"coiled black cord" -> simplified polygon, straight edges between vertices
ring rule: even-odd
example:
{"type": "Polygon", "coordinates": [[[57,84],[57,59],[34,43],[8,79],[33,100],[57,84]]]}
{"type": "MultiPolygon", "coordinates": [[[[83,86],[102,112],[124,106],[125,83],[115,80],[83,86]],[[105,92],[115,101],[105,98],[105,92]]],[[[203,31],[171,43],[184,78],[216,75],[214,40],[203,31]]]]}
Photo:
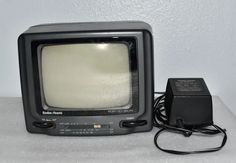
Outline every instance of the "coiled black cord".
{"type": "Polygon", "coordinates": [[[153,126],[160,128],[160,130],[155,134],[154,141],[155,146],[159,149],[165,152],[173,154],[177,154],[181,155],[192,154],[201,153],[214,152],[219,150],[222,149],[225,144],[226,144],[227,138],[226,130],[221,128],[218,126],[214,124],[210,126],[207,126],[199,128],[195,128],[187,129],[182,126],[181,127],[177,127],[168,125],[168,121],[164,106],[165,98],[165,94],[163,93],[155,92],[155,94],[163,94],[155,99],[154,102],[154,112],[153,116],[154,122],[153,126]],[[191,136],[194,133],[199,133],[203,135],[212,135],[221,134],[223,135],[223,139],[221,145],[217,147],[213,148],[208,148],[203,150],[193,151],[180,151],[168,149],[165,149],[159,146],[157,141],[158,137],[163,131],[167,131],[172,132],[179,133],[187,137],[191,136]]]}

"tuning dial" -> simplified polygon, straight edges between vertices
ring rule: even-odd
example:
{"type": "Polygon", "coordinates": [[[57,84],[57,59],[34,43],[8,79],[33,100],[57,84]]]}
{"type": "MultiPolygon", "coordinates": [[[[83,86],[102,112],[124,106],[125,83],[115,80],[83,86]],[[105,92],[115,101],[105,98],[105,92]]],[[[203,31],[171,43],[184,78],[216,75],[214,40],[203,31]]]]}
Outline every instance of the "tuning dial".
{"type": "Polygon", "coordinates": [[[145,120],[135,120],[129,121],[131,120],[127,121],[123,121],[122,123],[122,127],[130,128],[146,125],[147,123],[147,121],[145,120]]]}
{"type": "Polygon", "coordinates": [[[33,122],[33,124],[34,126],[39,128],[46,129],[52,128],[56,125],[52,122],[41,122],[43,121],[39,122],[40,121],[36,122],[37,121],[33,122]]]}

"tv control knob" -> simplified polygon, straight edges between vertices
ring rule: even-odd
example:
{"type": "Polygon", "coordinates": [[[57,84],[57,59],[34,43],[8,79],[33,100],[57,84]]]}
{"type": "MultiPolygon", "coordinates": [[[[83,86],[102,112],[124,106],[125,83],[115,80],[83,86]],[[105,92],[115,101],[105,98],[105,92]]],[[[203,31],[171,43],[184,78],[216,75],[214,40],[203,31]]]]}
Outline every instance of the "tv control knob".
{"type": "Polygon", "coordinates": [[[141,126],[143,126],[147,124],[147,121],[145,120],[134,120],[130,121],[131,120],[127,121],[123,121],[122,123],[122,127],[131,128],[141,126]]]}
{"type": "Polygon", "coordinates": [[[33,124],[34,126],[39,128],[46,129],[52,128],[56,125],[52,122],[33,122],[33,124]]]}

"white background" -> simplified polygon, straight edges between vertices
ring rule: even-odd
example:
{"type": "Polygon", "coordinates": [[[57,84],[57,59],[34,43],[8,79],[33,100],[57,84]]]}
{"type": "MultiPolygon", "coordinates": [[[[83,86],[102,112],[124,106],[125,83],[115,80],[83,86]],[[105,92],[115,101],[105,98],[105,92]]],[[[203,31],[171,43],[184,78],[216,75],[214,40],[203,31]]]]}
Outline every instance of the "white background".
{"type": "Polygon", "coordinates": [[[17,40],[18,35],[24,31],[30,26],[43,23],[66,22],[106,21],[125,20],[141,20],[147,22],[153,27],[153,31],[155,44],[155,86],[157,91],[164,91],[168,77],[203,77],[205,80],[212,94],[218,95],[232,110],[236,115],[236,102],[235,97],[236,93],[236,67],[236,0],[180,0],[128,0],[36,0],[0,0],[0,96],[21,96],[19,74],[18,63],[17,40]]]}

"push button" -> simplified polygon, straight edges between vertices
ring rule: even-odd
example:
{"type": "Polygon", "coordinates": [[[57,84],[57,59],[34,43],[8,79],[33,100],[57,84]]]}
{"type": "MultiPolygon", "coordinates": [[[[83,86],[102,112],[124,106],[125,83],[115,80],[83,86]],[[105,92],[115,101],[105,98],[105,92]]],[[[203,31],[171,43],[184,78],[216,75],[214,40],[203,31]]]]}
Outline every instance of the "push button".
{"type": "Polygon", "coordinates": [[[137,120],[133,121],[123,121],[122,123],[122,127],[131,128],[141,126],[143,126],[147,124],[147,121],[145,120],[137,120]]]}
{"type": "Polygon", "coordinates": [[[54,123],[50,122],[33,122],[33,124],[35,127],[42,128],[46,129],[54,127],[54,123]]]}

